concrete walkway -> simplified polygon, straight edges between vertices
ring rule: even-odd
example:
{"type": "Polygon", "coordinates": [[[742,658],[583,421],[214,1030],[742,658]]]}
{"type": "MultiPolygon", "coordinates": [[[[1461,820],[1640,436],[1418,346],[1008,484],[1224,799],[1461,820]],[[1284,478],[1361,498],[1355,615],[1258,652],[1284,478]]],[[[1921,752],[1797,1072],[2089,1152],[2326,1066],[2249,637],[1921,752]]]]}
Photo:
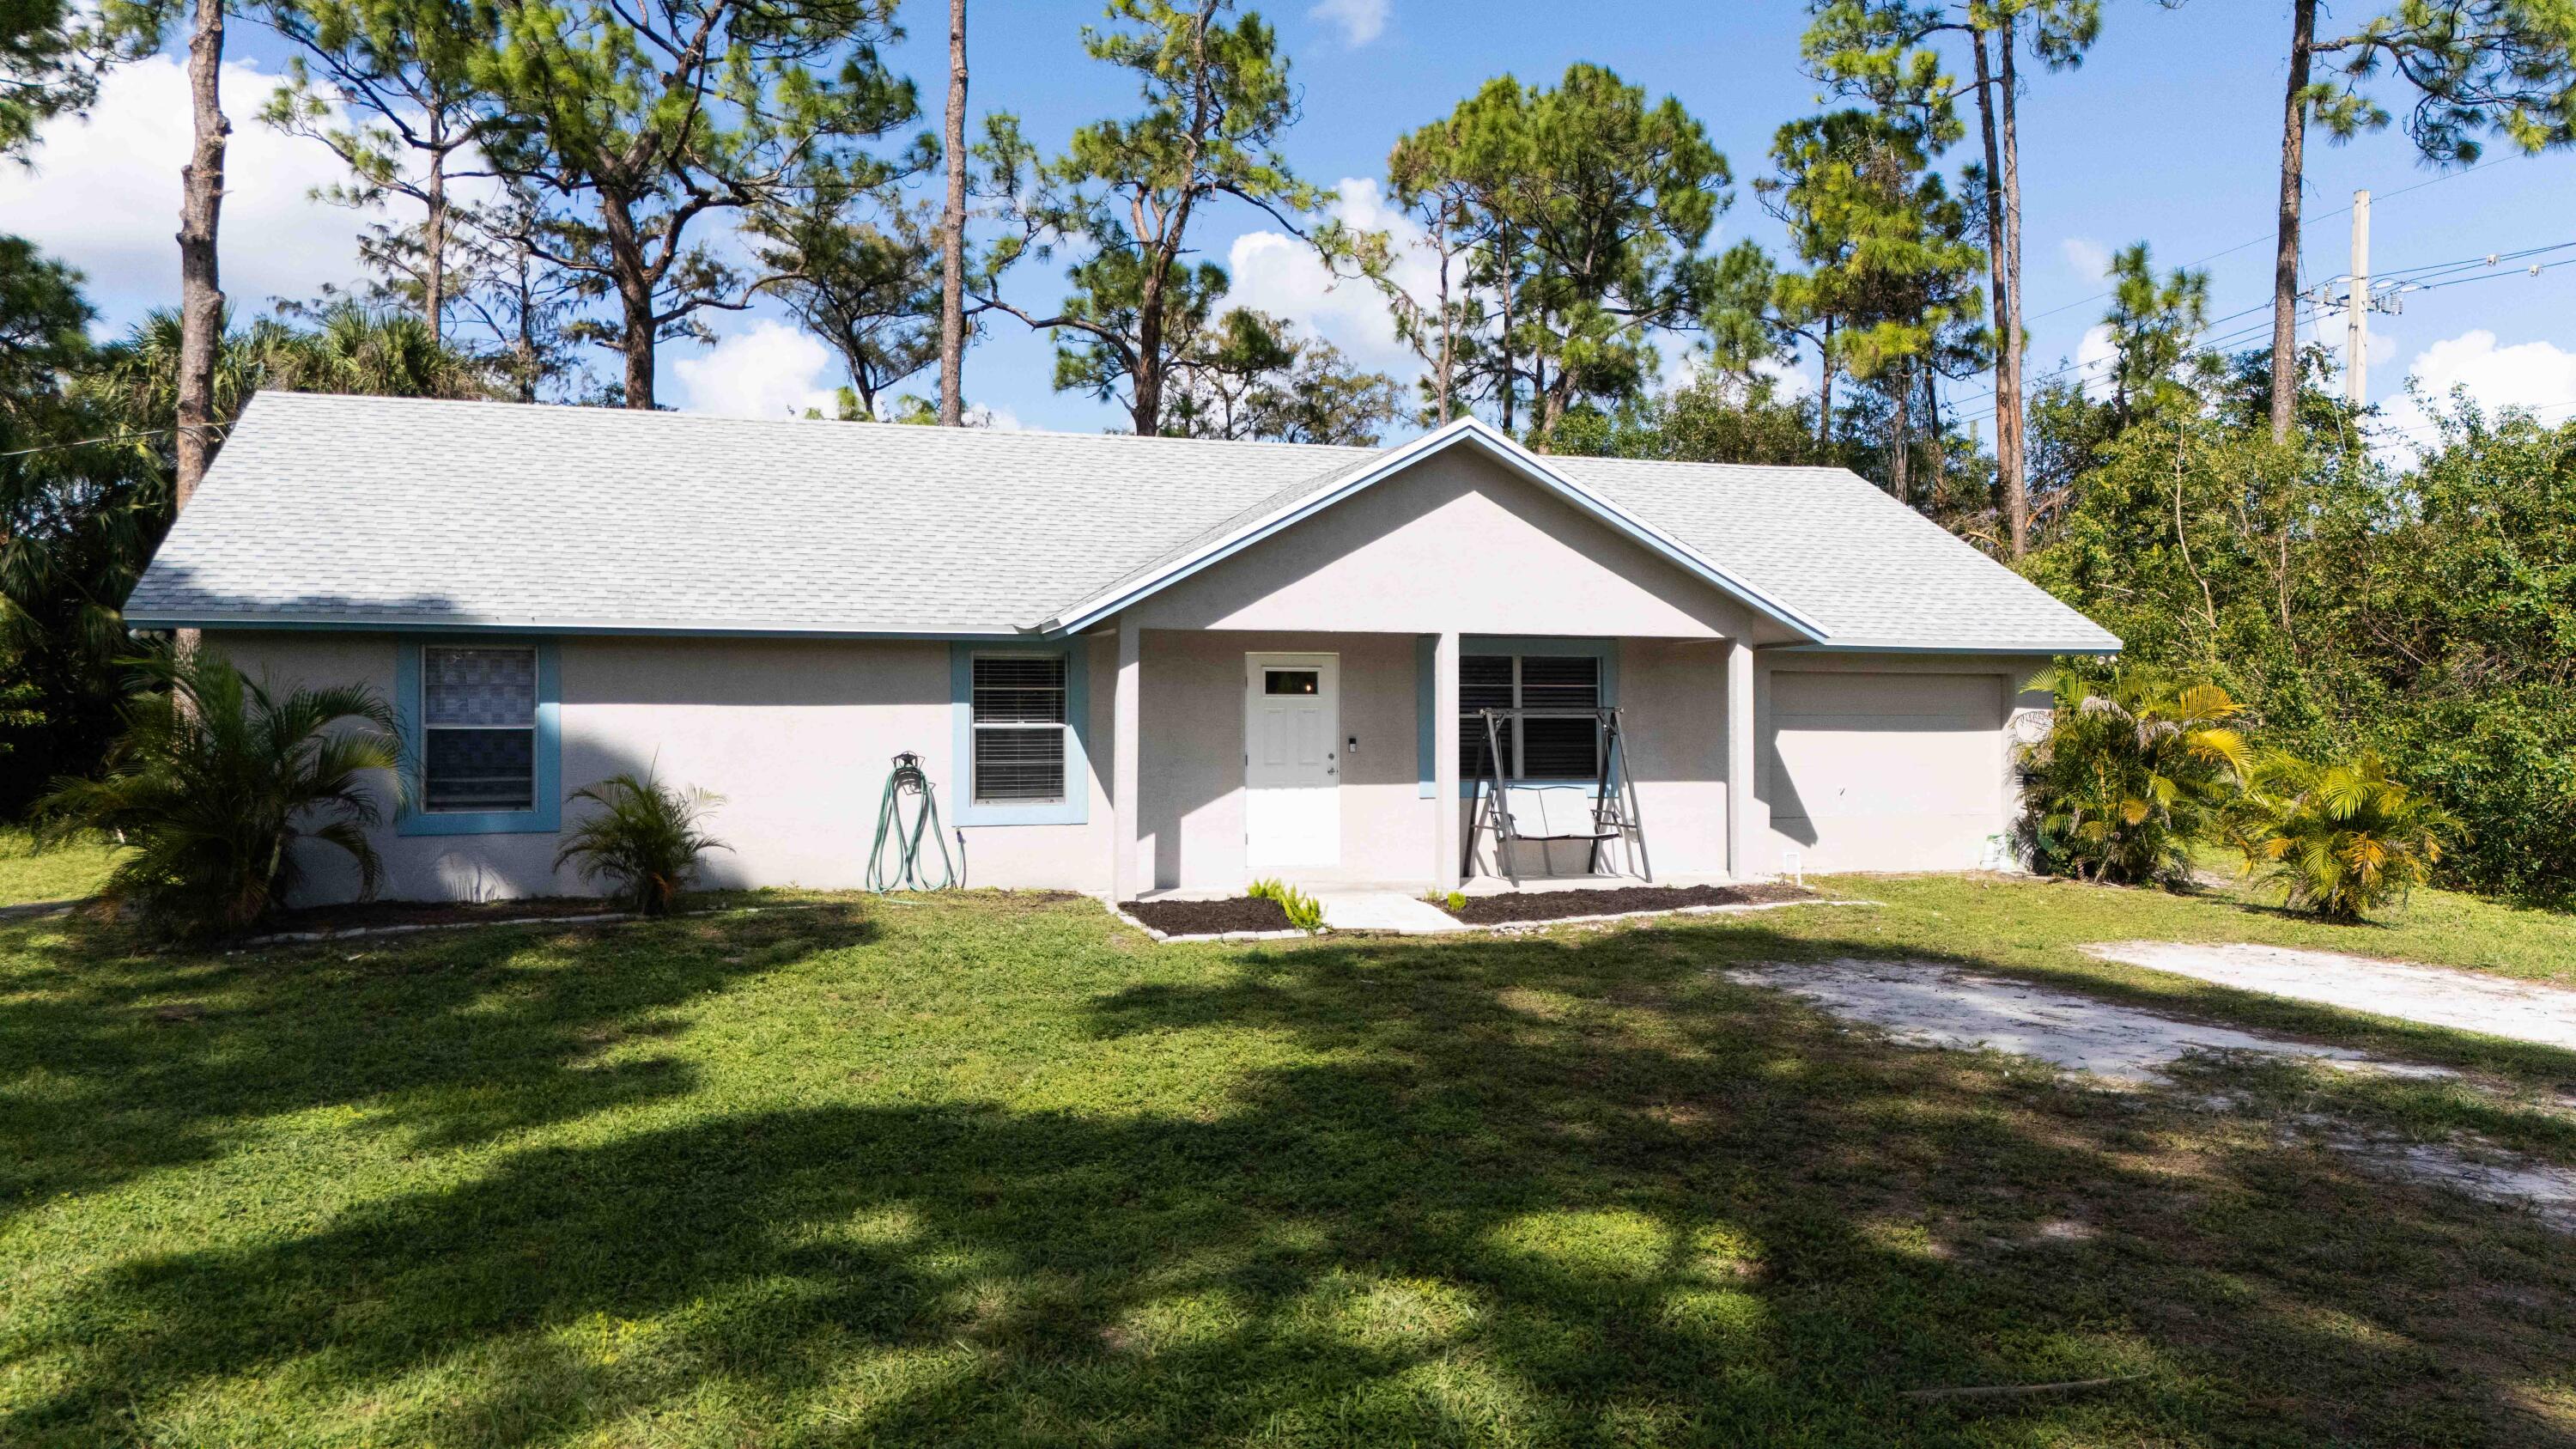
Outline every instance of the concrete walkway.
{"type": "Polygon", "coordinates": [[[2087,946],[2086,951],[2102,958],[2266,994],[2562,1048],[2576,1049],[2576,991],[2490,975],[2323,952],[2249,944],[2200,944],[2130,941],[2087,946]]]}
{"type": "Polygon", "coordinates": [[[1340,889],[1321,887],[1309,889],[1322,908],[1326,924],[1337,931],[1373,930],[1412,934],[1436,934],[1468,930],[1466,925],[1423,900],[1400,891],[1376,889],[1340,889]]]}

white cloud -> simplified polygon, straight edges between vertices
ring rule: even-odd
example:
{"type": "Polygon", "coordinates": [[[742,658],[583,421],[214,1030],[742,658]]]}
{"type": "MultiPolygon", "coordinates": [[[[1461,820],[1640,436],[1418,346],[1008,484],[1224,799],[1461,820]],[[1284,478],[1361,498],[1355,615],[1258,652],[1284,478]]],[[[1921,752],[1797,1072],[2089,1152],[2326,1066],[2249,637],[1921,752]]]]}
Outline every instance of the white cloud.
{"type": "Polygon", "coordinates": [[[2112,330],[2108,324],[2096,324],[2085,332],[2078,346],[2073,372],[2067,376],[2079,383],[2087,396],[2100,400],[2109,398],[2114,390],[2114,366],[2117,354],[2112,338],[2112,330]]]}
{"type": "Polygon", "coordinates": [[[1378,38],[1383,32],[1390,17],[1391,0],[1323,0],[1308,11],[1309,17],[1340,27],[1346,44],[1352,47],[1364,46],[1378,38]]]}
{"type": "Polygon", "coordinates": [[[2103,244],[2088,238],[2070,237],[2060,241],[2061,255],[2072,270],[2087,281],[2100,280],[2108,275],[2111,261],[2111,251],[2103,244]]]}
{"type": "MultiPolygon", "coordinates": [[[[62,121],[47,128],[31,169],[0,168],[0,216],[7,228],[88,274],[90,298],[113,323],[129,323],[150,307],[177,304],[180,173],[190,147],[190,109],[182,66],[171,57],[155,56],[110,71],[88,122],[62,121]]],[[[367,216],[310,200],[311,188],[344,179],[342,164],[318,143],[276,132],[255,118],[279,78],[248,64],[227,64],[220,79],[223,104],[233,124],[219,234],[221,281],[236,311],[245,316],[263,309],[272,297],[311,298],[324,282],[348,284],[361,276],[355,242],[367,216]]]]}
{"type": "MultiPolygon", "coordinates": [[[[1334,278],[1309,244],[1279,232],[1263,230],[1244,234],[1234,241],[1227,260],[1231,279],[1226,305],[1250,307],[1287,320],[1332,342],[1361,366],[1407,379],[1421,371],[1419,360],[1396,336],[1391,312],[1373,285],[1363,280],[1334,278]]],[[[1329,210],[1352,228],[1387,232],[1396,251],[1392,273],[1415,297],[1432,297],[1433,262],[1421,251],[1422,229],[1387,203],[1374,179],[1345,179],[1339,182],[1329,210]]]]}
{"type": "Polygon", "coordinates": [[[735,417],[769,419],[802,416],[810,408],[827,417],[836,416],[839,362],[819,339],[786,323],[766,318],[755,321],[748,330],[724,335],[711,350],[667,358],[667,368],[676,382],[682,411],[735,417]]]}
{"type": "MultiPolygon", "coordinates": [[[[2576,404],[2576,355],[2544,340],[2501,346],[2494,332],[2478,329],[2428,345],[2410,364],[2409,375],[2419,393],[2438,406],[2445,405],[2453,387],[2461,389],[2491,415],[2510,406],[2537,410],[2543,421],[2561,421],[2569,416],[2569,405],[2576,404]]],[[[2436,439],[2429,412],[2414,397],[2401,394],[2388,398],[2383,405],[2383,434],[2391,445],[2410,452],[2436,439]]]]}

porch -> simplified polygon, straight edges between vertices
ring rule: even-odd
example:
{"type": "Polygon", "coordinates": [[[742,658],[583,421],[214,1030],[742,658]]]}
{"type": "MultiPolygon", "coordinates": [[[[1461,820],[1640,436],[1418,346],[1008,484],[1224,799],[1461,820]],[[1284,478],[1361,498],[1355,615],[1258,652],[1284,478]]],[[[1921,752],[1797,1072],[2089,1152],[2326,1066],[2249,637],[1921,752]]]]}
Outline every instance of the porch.
{"type": "Polygon", "coordinates": [[[1114,893],[1231,895],[1252,879],[1273,875],[1308,889],[1481,893],[1519,888],[1722,883],[1750,878],[1766,821],[1756,793],[1755,654],[1744,642],[1704,636],[1531,636],[1144,628],[1123,617],[1097,647],[1114,661],[1107,712],[1114,893]],[[1521,807],[1585,822],[1605,763],[1612,781],[1632,780],[1631,825],[1611,838],[1520,842],[1506,870],[1490,832],[1467,850],[1483,782],[1499,774],[1521,807]],[[1502,755],[1490,764],[1483,707],[1535,709],[1549,716],[1499,730],[1502,755]],[[1623,758],[1605,759],[1591,709],[1620,711],[1623,758]]]}

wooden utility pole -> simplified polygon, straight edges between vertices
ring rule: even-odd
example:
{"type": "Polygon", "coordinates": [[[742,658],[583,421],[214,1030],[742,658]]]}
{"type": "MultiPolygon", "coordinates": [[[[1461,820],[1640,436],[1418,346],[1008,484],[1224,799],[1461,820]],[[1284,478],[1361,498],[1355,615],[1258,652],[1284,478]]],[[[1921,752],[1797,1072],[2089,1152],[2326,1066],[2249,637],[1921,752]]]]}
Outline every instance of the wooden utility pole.
{"type": "Polygon", "coordinates": [[[2357,411],[2367,405],[2367,360],[2368,332],[2366,319],[2369,308],[2370,288],[2369,234],[2370,194],[2367,190],[2355,191],[2352,212],[2351,275],[2347,299],[2346,395],[2349,406],[2357,411]]]}
{"type": "Polygon", "coordinates": [[[193,145],[182,175],[182,226],[177,236],[181,265],[181,337],[175,408],[176,467],[174,510],[183,509],[202,479],[214,450],[213,382],[224,302],[218,278],[217,239],[229,126],[220,104],[219,83],[225,35],[225,0],[196,0],[186,71],[193,110],[193,145]]]}
{"type": "Polygon", "coordinates": [[[945,117],[945,143],[947,151],[947,186],[943,225],[943,271],[940,334],[940,383],[939,424],[950,427],[963,426],[962,362],[966,343],[964,314],[967,166],[965,139],[969,71],[966,48],[967,0],[950,0],[950,78],[945,117]]]}

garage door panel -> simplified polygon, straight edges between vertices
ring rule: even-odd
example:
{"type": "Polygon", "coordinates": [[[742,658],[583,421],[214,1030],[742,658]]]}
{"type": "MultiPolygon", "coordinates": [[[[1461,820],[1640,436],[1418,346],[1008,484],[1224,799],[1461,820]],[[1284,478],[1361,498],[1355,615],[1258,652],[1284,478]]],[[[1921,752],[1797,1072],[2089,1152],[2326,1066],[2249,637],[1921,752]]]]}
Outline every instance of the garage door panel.
{"type": "Polygon", "coordinates": [[[1769,793],[1776,847],[1798,850],[1806,870],[1951,869],[1977,865],[1987,837],[2000,830],[2004,795],[2001,731],[2004,711],[2002,685],[1991,676],[1786,672],[1774,675],[1769,793]]]}

